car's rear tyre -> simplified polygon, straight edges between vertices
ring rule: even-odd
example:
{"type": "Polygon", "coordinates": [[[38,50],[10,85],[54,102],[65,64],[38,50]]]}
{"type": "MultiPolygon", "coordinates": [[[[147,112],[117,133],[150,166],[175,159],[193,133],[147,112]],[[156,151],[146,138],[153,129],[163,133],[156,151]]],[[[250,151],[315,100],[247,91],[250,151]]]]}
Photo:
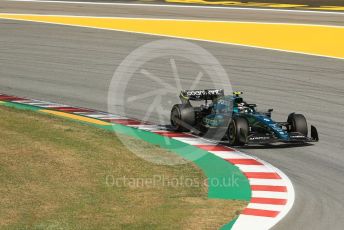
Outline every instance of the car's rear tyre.
{"type": "Polygon", "coordinates": [[[293,113],[288,116],[288,122],[290,125],[290,131],[293,132],[297,132],[302,134],[305,136],[309,135],[308,134],[308,127],[306,119],[303,114],[297,114],[293,113]]]}
{"type": "Polygon", "coordinates": [[[177,104],[172,107],[170,121],[171,119],[171,125],[174,130],[181,132],[189,131],[188,127],[184,127],[186,126],[193,127],[195,123],[195,112],[193,107],[189,105],[177,104]]]}
{"type": "Polygon", "coordinates": [[[246,144],[247,142],[247,137],[249,133],[249,126],[248,122],[245,118],[241,117],[237,117],[233,118],[229,125],[228,132],[228,136],[229,144],[233,146],[241,146],[246,144]]]}

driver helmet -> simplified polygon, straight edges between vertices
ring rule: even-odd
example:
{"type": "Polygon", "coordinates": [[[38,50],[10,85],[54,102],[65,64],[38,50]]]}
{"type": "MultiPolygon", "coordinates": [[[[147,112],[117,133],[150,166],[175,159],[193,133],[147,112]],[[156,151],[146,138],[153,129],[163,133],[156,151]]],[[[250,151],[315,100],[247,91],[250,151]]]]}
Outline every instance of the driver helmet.
{"type": "Polygon", "coordinates": [[[242,103],[238,103],[237,106],[239,111],[243,111],[245,108],[245,104],[243,101],[242,103]]]}
{"type": "Polygon", "coordinates": [[[239,112],[250,113],[254,111],[249,107],[248,107],[246,102],[243,102],[238,104],[238,108],[239,112]]]}

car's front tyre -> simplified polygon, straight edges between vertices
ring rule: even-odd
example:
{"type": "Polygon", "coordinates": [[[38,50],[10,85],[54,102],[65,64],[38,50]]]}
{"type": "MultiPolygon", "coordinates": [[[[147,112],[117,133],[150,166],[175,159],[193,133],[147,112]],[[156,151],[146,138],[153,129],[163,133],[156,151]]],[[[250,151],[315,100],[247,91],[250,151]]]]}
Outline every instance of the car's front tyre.
{"type": "Polygon", "coordinates": [[[290,126],[290,132],[297,132],[302,134],[305,136],[309,135],[308,134],[308,127],[306,119],[303,114],[297,114],[293,113],[288,116],[288,120],[287,120],[290,126]]]}
{"type": "Polygon", "coordinates": [[[228,136],[229,144],[232,146],[242,146],[246,144],[247,142],[247,137],[249,133],[249,126],[248,122],[245,118],[241,117],[234,117],[230,123],[229,125],[228,132],[228,136]]]}

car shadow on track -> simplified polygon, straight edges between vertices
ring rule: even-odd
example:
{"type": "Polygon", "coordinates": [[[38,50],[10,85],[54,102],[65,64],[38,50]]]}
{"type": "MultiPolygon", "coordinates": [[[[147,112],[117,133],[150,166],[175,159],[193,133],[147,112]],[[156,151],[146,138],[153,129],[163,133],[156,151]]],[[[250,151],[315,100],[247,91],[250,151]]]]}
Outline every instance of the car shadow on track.
{"type": "Polygon", "coordinates": [[[297,143],[299,144],[293,143],[283,143],[271,144],[257,145],[239,146],[228,146],[230,145],[224,142],[221,142],[221,144],[229,147],[233,147],[239,150],[242,149],[277,149],[294,148],[305,147],[315,145],[312,143],[297,143]]]}
{"type": "Polygon", "coordinates": [[[240,146],[239,149],[277,149],[292,148],[296,148],[303,147],[312,146],[315,144],[305,143],[303,144],[286,144],[270,145],[266,145],[248,146],[243,146],[245,147],[240,146]]]}

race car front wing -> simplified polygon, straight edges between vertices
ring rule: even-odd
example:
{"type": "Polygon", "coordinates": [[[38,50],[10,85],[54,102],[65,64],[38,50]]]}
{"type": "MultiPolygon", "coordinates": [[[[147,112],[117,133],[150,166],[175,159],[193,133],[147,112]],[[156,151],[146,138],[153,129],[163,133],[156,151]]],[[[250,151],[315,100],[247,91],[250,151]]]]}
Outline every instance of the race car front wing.
{"type": "Polygon", "coordinates": [[[247,141],[246,143],[249,144],[266,144],[278,142],[291,143],[301,143],[318,142],[319,138],[317,130],[314,126],[311,126],[311,137],[306,136],[298,132],[289,132],[289,138],[287,139],[281,139],[271,134],[250,134],[250,135],[246,137],[247,141]]]}

